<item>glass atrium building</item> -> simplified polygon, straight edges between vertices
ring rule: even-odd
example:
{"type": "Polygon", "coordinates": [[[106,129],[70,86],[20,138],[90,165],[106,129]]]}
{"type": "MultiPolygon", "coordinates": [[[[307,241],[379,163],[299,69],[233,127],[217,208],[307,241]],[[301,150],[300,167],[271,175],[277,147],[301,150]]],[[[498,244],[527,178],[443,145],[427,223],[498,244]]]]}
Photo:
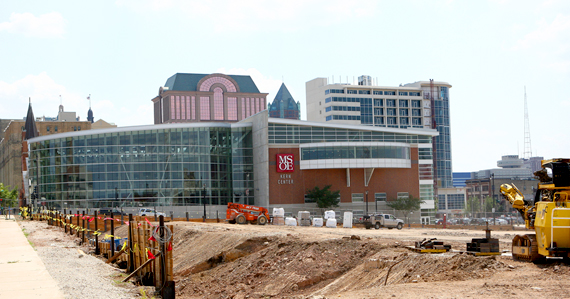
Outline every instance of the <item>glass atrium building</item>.
{"type": "Polygon", "coordinates": [[[425,200],[421,213],[416,213],[418,222],[435,215],[432,137],[438,134],[436,130],[387,128],[302,121],[269,117],[267,109],[236,123],[177,123],[131,127],[123,127],[62,133],[29,139],[29,179],[39,198],[34,204],[42,204],[58,209],[87,209],[107,207],[121,207],[130,208],[159,206],[162,211],[180,212],[180,207],[196,212],[204,205],[223,214],[228,201],[267,207],[285,207],[290,211],[307,210],[319,213],[315,201],[306,196],[309,189],[331,185],[331,189],[340,191],[339,211],[365,212],[387,210],[386,202],[407,195],[425,200]]]}

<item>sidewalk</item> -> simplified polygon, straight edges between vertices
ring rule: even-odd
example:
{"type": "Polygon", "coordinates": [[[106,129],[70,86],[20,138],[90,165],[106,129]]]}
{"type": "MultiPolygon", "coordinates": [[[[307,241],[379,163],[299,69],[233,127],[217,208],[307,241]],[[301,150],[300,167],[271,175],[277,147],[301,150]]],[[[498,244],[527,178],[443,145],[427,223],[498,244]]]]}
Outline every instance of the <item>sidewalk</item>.
{"type": "Polygon", "coordinates": [[[59,299],[64,297],[58,286],[56,281],[51,277],[42,261],[36,252],[29,243],[23,232],[13,216],[8,221],[4,216],[0,216],[0,298],[55,298],[59,299]]]}

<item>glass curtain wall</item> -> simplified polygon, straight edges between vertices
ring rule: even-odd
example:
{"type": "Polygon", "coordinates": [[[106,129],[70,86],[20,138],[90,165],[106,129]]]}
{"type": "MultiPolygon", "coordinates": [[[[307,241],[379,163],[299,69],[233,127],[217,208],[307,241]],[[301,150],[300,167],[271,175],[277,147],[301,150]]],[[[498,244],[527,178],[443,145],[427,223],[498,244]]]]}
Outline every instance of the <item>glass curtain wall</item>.
{"type": "Polygon", "coordinates": [[[133,206],[167,206],[200,205],[205,202],[209,205],[225,205],[230,201],[253,204],[253,166],[251,132],[251,127],[232,128],[228,127],[186,127],[176,128],[104,133],[53,139],[31,143],[30,167],[30,177],[34,185],[38,183],[41,200],[51,207],[64,208],[91,208],[133,206]],[[37,160],[40,166],[38,171],[37,160]]]}

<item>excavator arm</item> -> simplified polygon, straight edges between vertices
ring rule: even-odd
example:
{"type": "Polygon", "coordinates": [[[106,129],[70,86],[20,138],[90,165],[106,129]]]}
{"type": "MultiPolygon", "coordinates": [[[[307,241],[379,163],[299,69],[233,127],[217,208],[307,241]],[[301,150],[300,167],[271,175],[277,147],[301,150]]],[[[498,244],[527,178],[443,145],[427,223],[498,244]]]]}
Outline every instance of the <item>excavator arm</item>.
{"type": "Polygon", "coordinates": [[[513,184],[501,184],[500,191],[502,195],[511,205],[515,209],[519,212],[525,221],[526,227],[530,229],[534,228],[534,206],[529,203],[525,201],[524,196],[520,190],[513,184]]]}

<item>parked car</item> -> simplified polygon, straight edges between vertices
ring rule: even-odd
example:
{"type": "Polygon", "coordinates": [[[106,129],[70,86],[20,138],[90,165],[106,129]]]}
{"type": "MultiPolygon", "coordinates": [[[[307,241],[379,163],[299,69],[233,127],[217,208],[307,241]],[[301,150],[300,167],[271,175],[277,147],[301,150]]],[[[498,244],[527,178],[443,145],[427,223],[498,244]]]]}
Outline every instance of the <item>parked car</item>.
{"type": "Polygon", "coordinates": [[[505,219],[501,218],[496,218],[498,219],[495,219],[493,223],[496,225],[508,225],[509,223],[509,221],[505,219]]]}
{"type": "MultiPolygon", "coordinates": [[[[435,224],[442,225],[444,223],[443,220],[444,219],[436,219],[435,224]]],[[[446,220],[446,225],[451,225],[451,222],[448,220],[446,220]]]]}
{"type": "MultiPolygon", "coordinates": [[[[139,212],[139,216],[155,216],[155,211],[154,209],[146,208],[140,208],[139,212]]],[[[156,216],[162,216],[166,217],[166,214],[162,212],[156,212],[156,216]]]]}
{"type": "Polygon", "coordinates": [[[400,230],[404,224],[404,220],[398,219],[393,215],[387,214],[374,214],[369,216],[365,216],[363,221],[367,230],[373,227],[376,229],[383,227],[390,229],[396,228],[400,230]]]}
{"type": "Polygon", "coordinates": [[[121,212],[119,209],[115,208],[101,208],[100,210],[99,208],[98,214],[110,215],[112,212],[114,216],[127,215],[129,215],[125,212],[121,213],[121,212]]]}

